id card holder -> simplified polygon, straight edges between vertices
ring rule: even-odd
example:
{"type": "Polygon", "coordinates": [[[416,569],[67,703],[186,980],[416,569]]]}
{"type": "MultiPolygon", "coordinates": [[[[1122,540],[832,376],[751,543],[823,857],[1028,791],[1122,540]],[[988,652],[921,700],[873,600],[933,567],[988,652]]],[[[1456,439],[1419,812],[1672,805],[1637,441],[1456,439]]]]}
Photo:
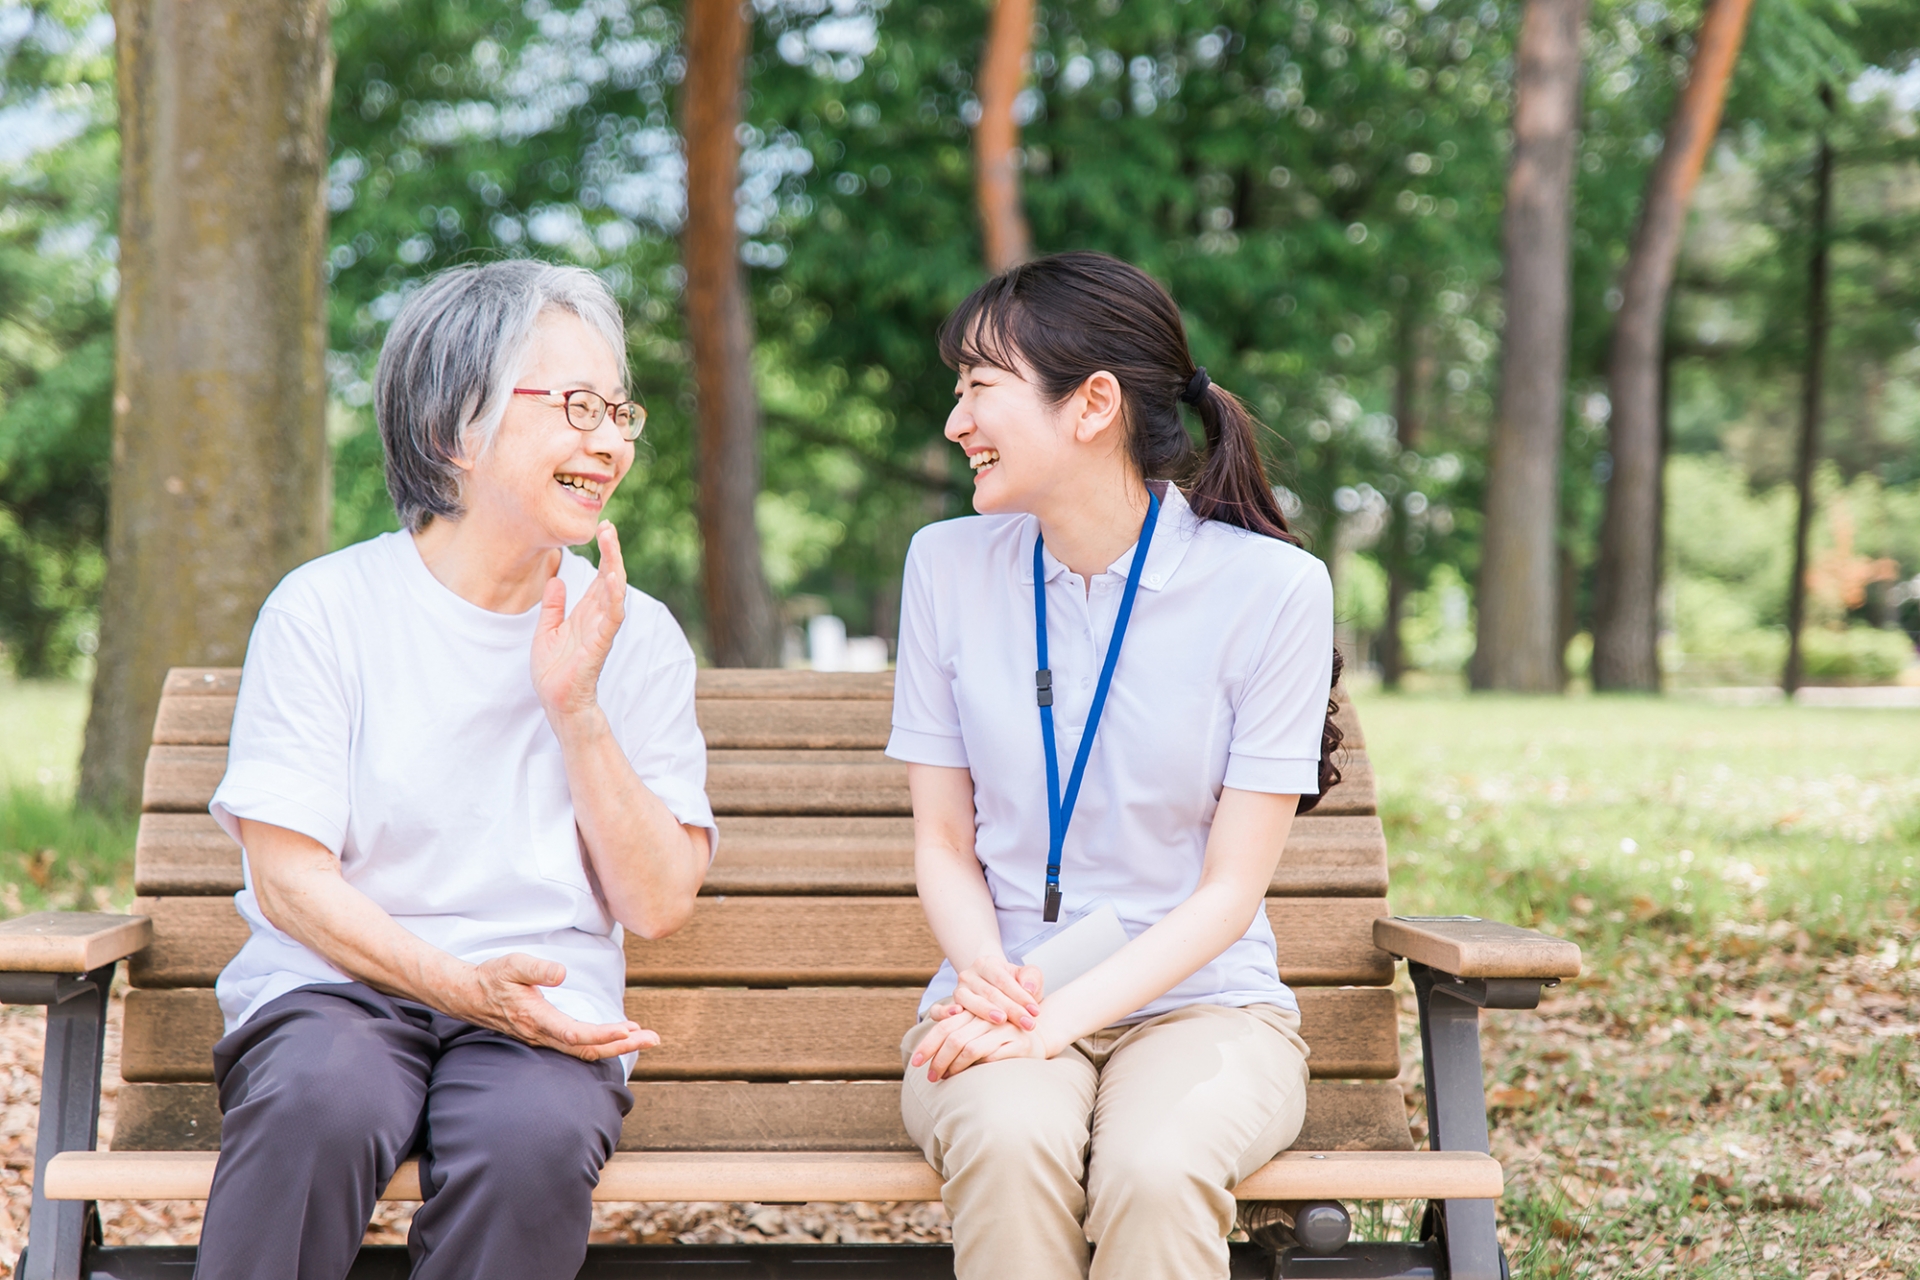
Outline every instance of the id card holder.
{"type": "Polygon", "coordinates": [[[1131,940],[1116,910],[1110,901],[1102,899],[1068,921],[1030,940],[1018,955],[1018,963],[1040,967],[1043,977],[1043,992],[1050,995],[1091,970],[1125,946],[1131,940]]]}

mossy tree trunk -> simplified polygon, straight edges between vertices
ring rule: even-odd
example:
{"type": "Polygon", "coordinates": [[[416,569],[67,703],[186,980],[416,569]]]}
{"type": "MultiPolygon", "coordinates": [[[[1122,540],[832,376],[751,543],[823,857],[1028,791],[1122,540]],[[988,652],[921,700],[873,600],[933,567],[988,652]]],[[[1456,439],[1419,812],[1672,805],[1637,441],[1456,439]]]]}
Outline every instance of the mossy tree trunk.
{"type": "Polygon", "coordinates": [[[172,665],[238,665],[261,602],[287,571],[327,549],[328,459],[325,431],[324,184],[332,68],[327,0],[117,0],[115,9],[122,157],[116,362],[107,552],[99,651],[81,770],[80,798],[95,807],[122,808],[136,801],[164,672],[172,665]]]}
{"type": "Polygon", "coordinates": [[[1484,543],[1477,587],[1478,623],[1470,676],[1474,689],[1550,693],[1561,690],[1564,676],[1557,638],[1556,590],[1559,476],[1570,330],[1572,177],[1581,97],[1581,40],[1588,0],[1527,0],[1516,57],[1513,147],[1503,220],[1504,311],[1499,398],[1486,494],[1484,543]]]}

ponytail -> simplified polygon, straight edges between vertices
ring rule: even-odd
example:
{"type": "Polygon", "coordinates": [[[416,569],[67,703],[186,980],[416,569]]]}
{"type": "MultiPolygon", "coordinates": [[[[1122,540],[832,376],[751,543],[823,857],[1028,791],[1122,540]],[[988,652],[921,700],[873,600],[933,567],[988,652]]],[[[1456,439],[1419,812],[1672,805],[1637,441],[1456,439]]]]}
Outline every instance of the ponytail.
{"type": "MultiPolygon", "coordinates": [[[[1187,495],[1189,506],[1199,518],[1220,521],[1299,546],[1301,540],[1291,531],[1266,476],[1256,438],[1256,421],[1240,398],[1212,383],[1204,367],[1199,367],[1181,398],[1193,407],[1202,424],[1206,442],[1205,452],[1187,495]]],[[[1336,719],[1338,701],[1331,696],[1343,673],[1344,659],[1337,647],[1333,650],[1329,697],[1323,728],[1318,771],[1319,793],[1300,797],[1296,814],[1309,813],[1343,776],[1334,758],[1342,746],[1344,734],[1336,719]]]]}
{"type": "MultiPolygon", "coordinates": [[[[1147,274],[1108,255],[1073,251],[1021,264],[983,284],[948,317],[939,334],[940,357],[951,367],[978,365],[1027,370],[1049,403],[1060,404],[1095,371],[1107,370],[1118,380],[1124,397],[1130,455],[1142,479],[1179,482],[1195,515],[1299,546],[1265,473],[1256,435],[1257,422],[1241,399],[1213,384],[1205,369],[1193,364],[1180,311],[1165,290],[1147,274]],[[1181,402],[1193,408],[1202,425],[1206,450],[1197,456],[1179,411],[1181,402]]],[[[1329,699],[1321,742],[1318,795],[1301,795],[1297,813],[1311,811],[1343,775],[1333,759],[1344,742],[1331,692],[1340,679],[1345,660],[1333,651],[1329,699]]]]}

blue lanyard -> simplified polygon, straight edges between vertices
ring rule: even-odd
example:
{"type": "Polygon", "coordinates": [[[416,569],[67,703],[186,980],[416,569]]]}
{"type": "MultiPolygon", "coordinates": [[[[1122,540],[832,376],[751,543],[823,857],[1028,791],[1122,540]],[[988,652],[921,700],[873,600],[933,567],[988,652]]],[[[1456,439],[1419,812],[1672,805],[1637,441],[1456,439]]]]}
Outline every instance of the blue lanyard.
{"type": "Polygon", "coordinates": [[[1050,924],[1058,920],[1061,901],[1060,875],[1063,846],[1131,614],[1160,508],[1159,498],[1149,488],[1149,508],[1135,549],[1105,659],[1063,800],[1060,796],[1058,759],[1053,719],[1052,673],[1049,668],[1043,560],[1043,537],[1036,533],[1033,568],[1037,660],[1036,685],[1045,754],[1049,811],[1049,853],[1046,874],[1044,920],[1050,924]]]}

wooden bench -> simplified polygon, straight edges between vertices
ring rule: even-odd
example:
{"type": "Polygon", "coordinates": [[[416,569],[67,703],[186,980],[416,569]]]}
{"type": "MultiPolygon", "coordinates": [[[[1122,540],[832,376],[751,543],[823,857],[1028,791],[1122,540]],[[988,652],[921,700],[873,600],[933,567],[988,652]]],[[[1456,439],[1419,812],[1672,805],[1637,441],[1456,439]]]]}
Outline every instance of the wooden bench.
{"type": "MultiPolygon", "coordinates": [[[[631,1084],[636,1103],[595,1196],[606,1201],[937,1201],[940,1182],[906,1135],[899,1115],[900,1039],[941,956],[915,898],[906,770],[880,753],[889,731],[892,676],[703,670],[696,705],[709,748],[709,789],[723,838],[691,922],[668,940],[627,942],[629,1016],[660,1033],[662,1046],[640,1056],[631,1084]]],[[[1235,1275],[1450,1275],[1458,1280],[1498,1280],[1505,1268],[1493,1231],[1502,1170],[1488,1154],[1477,1009],[1534,1007],[1544,986],[1579,972],[1577,947],[1539,934],[1466,919],[1413,921],[1388,916],[1386,848],[1360,726],[1347,705],[1345,779],[1295,829],[1269,892],[1281,974],[1299,995],[1312,1075],[1305,1126],[1297,1145],[1236,1188],[1241,1201],[1278,1203],[1258,1237],[1280,1253],[1235,1245],[1235,1275]],[[1409,960],[1422,1014],[1431,1149],[1414,1150],[1401,1091],[1397,999],[1389,989],[1396,956],[1409,960]],[[1336,1245],[1346,1234],[1341,1200],[1428,1200],[1422,1243],[1336,1245]],[[1307,1202],[1336,1202],[1314,1210],[1316,1231],[1288,1232],[1307,1202]]],[[[213,981],[247,936],[231,897],[241,885],[240,852],[205,812],[224,767],[239,672],[177,668],[168,677],[146,769],[133,916],[39,914],[0,925],[0,997],[50,1007],[27,1278],[185,1275],[193,1250],[101,1247],[91,1202],[205,1198],[221,1134],[209,1051],[223,1031],[213,981]],[[94,1150],[105,993],[122,956],[129,975],[113,1150],[94,1150]]],[[[807,1275],[951,1275],[951,1251],[933,1246],[766,1246],[594,1246],[583,1275],[673,1275],[697,1260],[701,1275],[766,1275],[804,1264],[807,1275]]],[[[404,1275],[405,1251],[366,1248],[354,1275],[404,1275]]],[[[418,1198],[417,1167],[408,1161],[385,1191],[391,1199],[418,1198]]]]}

